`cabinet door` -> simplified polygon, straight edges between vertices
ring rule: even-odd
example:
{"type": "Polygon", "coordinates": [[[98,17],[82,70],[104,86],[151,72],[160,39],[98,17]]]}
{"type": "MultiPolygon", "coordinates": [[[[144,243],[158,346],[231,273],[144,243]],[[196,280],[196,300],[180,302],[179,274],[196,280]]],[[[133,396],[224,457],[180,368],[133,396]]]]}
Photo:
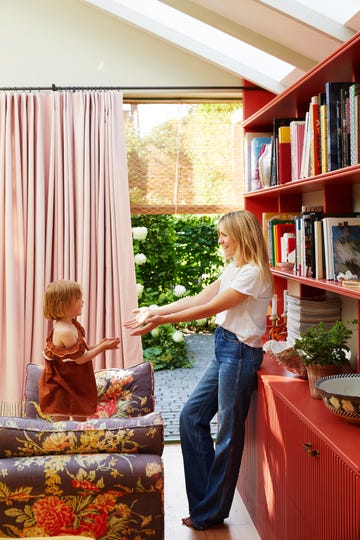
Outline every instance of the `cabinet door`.
{"type": "Polygon", "coordinates": [[[286,483],[285,494],[279,493],[279,497],[284,497],[284,505],[286,505],[286,537],[295,540],[359,540],[360,536],[359,517],[359,478],[351,468],[339,458],[331,447],[315,433],[295,411],[290,409],[281,398],[274,396],[274,402],[279,430],[279,435],[283,441],[286,453],[285,468],[286,483]]]}
{"type": "Polygon", "coordinates": [[[286,461],[285,450],[282,440],[278,436],[279,430],[278,421],[272,410],[272,397],[269,387],[265,386],[259,377],[257,393],[254,393],[246,425],[246,434],[244,450],[240,472],[238,486],[239,492],[261,537],[267,540],[290,540],[286,535],[285,525],[286,521],[285,489],[285,465],[286,461]]]}

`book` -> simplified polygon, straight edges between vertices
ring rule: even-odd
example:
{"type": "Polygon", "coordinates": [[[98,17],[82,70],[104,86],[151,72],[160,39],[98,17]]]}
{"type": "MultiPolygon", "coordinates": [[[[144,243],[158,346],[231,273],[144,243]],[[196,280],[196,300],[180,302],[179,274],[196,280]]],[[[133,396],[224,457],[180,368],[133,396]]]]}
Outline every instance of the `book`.
{"type": "Polygon", "coordinates": [[[325,275],[326,279],[331,280],[335,280],[334,265],[333,245],[332,238],[332,227],[337,226],[360,225],[360,214],[355,213],[351,213],[346,215],[332,216],[333,217],[327,216],[322,219],[323,233],[323,240],[325,259],[325,275]]]}
{"type": "Polygon", "coordinates": [[[322,93],[320,99],[321,103],[320,104],[320,135],[321,157],[321,173],[323,174],[328,171],[328,153],[327,148],[328,144],[327,139],[327,109],[326,102],[324,102],[325,98],[325,93],[322,93]]]}
{"type": "Polygon", "coordinates": [[[303,143],[303,149],[301,161],[300,178],[308,178],[310,175],[310,160],[311,138],[311,128],[310,115],[308,110],[305,116],[304,138],[303,143]]]}
{"type": "Polygon", "coordinates": [[[324,265],[325,267],[324,258],[323,238],[322,227],[322,221],[317,219],[314,223],[314,246],[315,268],[315,279],[323,279],[325,274],[324,273],[324,265]]]}
{"type": "Polygon", "coordinates": [[[271,143],[271,136],[266,137],[254,137],[251,142],[251,192],[262,188],[259,171],[259,159],[262,153],[265,149],[266,144],[271,143]]]}
{"type": "Polygon", "coordinates": [[[285,232],[281,238],[280,260],[284,263],[291,262],[289,263],[294,263],[295,261],[296,240],[295,233],[295,220],[294,223],[294,232],[285,232]]]}
{"type": "Polygon", "coordinates": [[[300,178],[302,154],[304,140],[305,124],[305,120],[299,120],[290,122],[290,136],[291,158],[291,181],[297,180],[300,178]]]}
{"type": "Polygon", "coordinates": [[[291,156],[290,133],[290,126],[280,126],[278,134],[278,183],[283,184],[291,181],[291,156]]]}
{"type": "Polygon", "coordinates": [[[360,220],[358,225],[339,225],[331,227],[332,235],[332,245],[333,255],[334,273],[336,277],[339,273],[346,274],[346,272],[350,272],[353,278],[360,278],[360,220]]]}
{"type": "Polygon", "coordinates": [[[339,130],[339,109],[341,89],[348,88],[352,85],[352,82],[338,82],[328,81],[325,85],[326,102],[327,110],[327,129],[328,151],[328,171],[337,170],[341,166],[339,163],[339,146],[340,144],[338,128],[339,130]]]}
{"type": "Polygon", "coordinates": [[[339,167],[341,168],[349,166],[350,162],[350,125],[349,102],[349,87],[341,88],[340,93],[339,105],[338,136],[338,159],[339,167]]]}
{"type": "Polygon", "coordinates": [[[246,132],[244,136],[244,141],[245,187],[247,193],[261,188],[258,166],[258,158],[265,140],[267,142],[271,141],[271,133],[267,132],[246,132]],[[262,139],[262,143],[258,142],[262,139]],[[256,140],[256,142],[252,141],[256,140]]]}
{"type": "Polygon", "coordinates": [[[321,173],[321,155],[320,132],[320,110],[319,97],[316,95],[311,98],[309,110],[310,122],[311,138],[310,155],[310,159],[311,175],[315,176],[321,173]]]}

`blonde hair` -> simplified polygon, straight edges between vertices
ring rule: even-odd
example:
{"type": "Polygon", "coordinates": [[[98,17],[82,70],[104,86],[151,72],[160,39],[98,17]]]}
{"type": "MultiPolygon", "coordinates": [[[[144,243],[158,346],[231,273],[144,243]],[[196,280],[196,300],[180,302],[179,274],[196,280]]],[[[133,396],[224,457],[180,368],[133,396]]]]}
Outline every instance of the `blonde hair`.
{"type": "Polygon", "coordinates": [[[236,242],[237,246],[236,252],[234,258],[237,263],[242,265],[247,263],[251,263],[257,266],[263,279],[273,285],[273,278],[269,266],[269,257],[263,233],[259,223],[254,214],[246,210],[227,213],[218,220],[218,231],[221,231],[230,237],[236,242]]]}
{"type": "Polygon", "coordinates": [[[76,282],[68,280],[58,280],[49,284],[45,291],[43,303],[43,312],[46,319],[51,320],[59,320],[67,316],[67,311],[72,301],[82,298],[82,287],[76,282]]]}

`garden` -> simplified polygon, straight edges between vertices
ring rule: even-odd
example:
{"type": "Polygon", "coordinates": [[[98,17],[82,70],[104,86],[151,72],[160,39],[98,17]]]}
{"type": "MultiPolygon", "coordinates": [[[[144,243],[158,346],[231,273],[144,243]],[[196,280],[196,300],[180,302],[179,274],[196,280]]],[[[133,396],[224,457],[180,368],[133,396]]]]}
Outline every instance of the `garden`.
{"type": "MultiPolygon", "coordinates": [[[[216,225],[218,216],[210,215],[132,215],[132,230],[137,293],[139,306],[156,304],[163,305],[182,297],[200,292],[202,288],[218,277],[224,263],[218,244],[216,225]]],[[[184,336],[188,333],[199,332],[214,332],[214,318],[202,320],[176,324],[166,324],[158,327],[142,337],[144,360],[151,360],[155,370],[190,367],[191,363],[187,356],[184,336]]]]}

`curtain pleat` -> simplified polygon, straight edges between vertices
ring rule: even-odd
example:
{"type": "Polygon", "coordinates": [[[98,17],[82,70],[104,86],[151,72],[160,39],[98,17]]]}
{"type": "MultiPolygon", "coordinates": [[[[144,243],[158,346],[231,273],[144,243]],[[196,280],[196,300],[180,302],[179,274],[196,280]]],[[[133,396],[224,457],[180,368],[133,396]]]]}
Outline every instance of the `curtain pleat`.
{"type": "Polygon", "coordinates": [[[26,363],[31,362],[42,363],[42,350],[47,332],[51,326],[43,317],[42,304],[44,289],[49,282],[58,279],[73,279],[81,283],[84,291],[85,306],[80,321],[86,329],[88,344],[94,344],[104,337],[121,336],[121,347],[120,351],[108,351],[94,361],[95,368],[130,366],[142,361],[141,339],[130,336],[122,325],[137,304],[133,259],[125,141],[123,126],[122,97],[119,92],[0,92],[0,232],[0,370],[0,415],[20,415],[26,363]]]}

